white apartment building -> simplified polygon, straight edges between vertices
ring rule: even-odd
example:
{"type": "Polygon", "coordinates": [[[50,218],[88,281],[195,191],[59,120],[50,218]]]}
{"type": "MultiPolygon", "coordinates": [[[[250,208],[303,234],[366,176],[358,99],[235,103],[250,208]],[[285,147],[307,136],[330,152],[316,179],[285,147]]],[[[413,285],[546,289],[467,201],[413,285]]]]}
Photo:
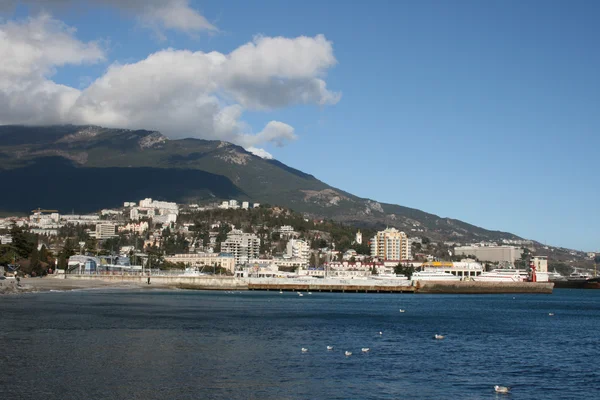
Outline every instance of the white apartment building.
{"type": "Polygon", "coordinates": [[[249,202],[245,201],[243,202],[242,203],[242,209],[246,209],[245,210],[249,209],[249,202]]]}
{"type": "Polygon", "coordinates": [[[166,261],[174,263],[182,263],[189,267],[201,269],[202,267],[206,267],[208,272],[210,272],[210,267],[219,266],[226,269],[232,273],[234,272],[236,263],[234,258],[232,255],[213,253],[186,253],[182,254],[177,254],[169,256],[165,256],[166,261]]]}
{"type": "Polygon", "coordinates": [[[362,234],[359,229],[356,234],[355,239],[356,243],[360,245],[361,243],[362,245],[362,234]]]}
{"type": "Polygon", "coordinates": [[[106,223],[98,223],[100,224],[96,224],[95,234],[95,238],[100,240],[105,239],[111,238],[116,236],[115,231],[116,233],[116,227],[114,224],[106,223]]]}
{"type": "Polygon", "coordinates": [[[250,259],[258,258],[260,249],[260,238],[254,234],[244,233],[240,230],[235,230],[235,229],[228,233],[227,238],[221,245],[221,252],[232,254],[235,259],[236,265],[247,263],[250,259]]]}
{"type": "Polygon", "coordinates": [[[288,241],[286,251],[286,256],[293,259],[298,259],[303,261],[308,262],[310,255],[310,247],[307,241],[298,239],[292,239],[288,241]]]}
{"type": "Polygon", "coordinates": [[[386,260],[408,260],[412,259],[411,248],[408,237],[405,233],[393,228],[387,228],[386,230],[377,232],[376,236],[373,237],[371,241],[371,256],[386,260]]]}
{"type": "Polygon", "coordinates": [[[293,227],[289,225],[285,225],[280,227],[278,231],[279,231],[281,237],[284,238],[289,238],[294,236],[298,233],[295,232],[293,227]]]}
{"type": "Polygon", "coordinates": [[[12,238],[13,237],[9,234],[5,235],[0,235],[0,244],[4,245],[6,244],[10,244],[13,242],[12,238]]]}
{"type": "Polygon", "coordinates": [[[100,220],[100,215],[89,214],[91,215],[60,215],[60,221],[65,224],[84,225],[91,224],[95,223],[100,220]]]}
{"type": "Polygon", "coordinates": [[[473,256],[482,261],[497,262],[508,262],[513,263],[518,259],[520,259],[523,251],[523,249],[512,246],[462,246],[454,248],[455,255],[473,256]]]}

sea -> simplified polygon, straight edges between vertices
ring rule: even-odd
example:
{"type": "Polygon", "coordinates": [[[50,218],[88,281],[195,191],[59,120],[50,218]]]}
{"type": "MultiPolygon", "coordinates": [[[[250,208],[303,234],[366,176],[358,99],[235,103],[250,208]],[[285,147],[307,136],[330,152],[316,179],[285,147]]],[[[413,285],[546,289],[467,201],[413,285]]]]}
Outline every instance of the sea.
{"type": "Polygon", "coordinates": [[[73,399],[197,399],[600,399],[600,290],[556,289],[552,295],[445,295],[306,293],[302,296],[292,292],[229,292],[139,289],[99,289],[75,291],[34,293],[0,297],[0,399],[68,400],[73,399]],[[494,393],[494,384],[511,387],[509,394],[494,393]],[[444,335],[444,340],[434,340],[434,334],[444,335]]]}

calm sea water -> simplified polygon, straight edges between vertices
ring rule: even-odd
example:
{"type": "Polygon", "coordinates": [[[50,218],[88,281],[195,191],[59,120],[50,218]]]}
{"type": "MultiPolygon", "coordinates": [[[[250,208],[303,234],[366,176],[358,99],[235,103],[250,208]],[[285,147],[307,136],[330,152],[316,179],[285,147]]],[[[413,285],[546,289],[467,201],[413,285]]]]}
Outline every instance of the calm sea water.
{"type": "Polygon", "coordinates": [[[104,290],[42,293],[0,297],[0,399],[401,399],[587,399],[600,398],[600,291],[564,290],[547,295],[428,295],[304,294],[265,292],[136,291],[104,290]],[[494,394],[495,383],[513,387],[510,395],[494,394]],[[433,340],[435,332],[447,335],[444,340],[433,340]],[[366,355],[360,351],[363,346],[371,349],[366,355]],[[336,346],[333,351],[326,351],[326,345],[336,346]],[[354,352],[350,357],[343,356],[346,350],[354,352]]]}

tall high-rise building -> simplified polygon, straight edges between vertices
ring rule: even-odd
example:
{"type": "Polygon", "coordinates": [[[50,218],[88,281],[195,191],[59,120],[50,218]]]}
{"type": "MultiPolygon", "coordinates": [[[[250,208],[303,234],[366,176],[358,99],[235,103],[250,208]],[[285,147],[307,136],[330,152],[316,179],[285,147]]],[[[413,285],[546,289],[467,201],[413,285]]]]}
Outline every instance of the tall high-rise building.
{"type": "Polygon", "coordinates": [[[221,250],[224,253],[228,253],[234,256],[236,265],[248,263],[249,259],[258,258],[260,249],[260,238],[254,234],[244,233],[240,230],[233,230],[227,234],[227,239],[222,243],[221,250]]]}
{"type": "Polygon", "coordinates": [[[308,262],[310,255],[310,247],[307,241],[299,239],[292,239],[288,241],[286,249],[286,253],[288,257],[302,260],[304,262],[308,262]]]}
{"type": "Polygon", "coordinates": [[[386,230],[377,232],[376,236],[371,239],[371,256],[386,260],[408,260],[412,259],[411,248],[408,238],[406,234],[394,228],[387,228],[386,230]]]}
{"type": "Polygon", "coordinates": [[[362,243],[362,234],[359,229],[356,234],[355,240],[357,244],[361,245],[362,243]]]}

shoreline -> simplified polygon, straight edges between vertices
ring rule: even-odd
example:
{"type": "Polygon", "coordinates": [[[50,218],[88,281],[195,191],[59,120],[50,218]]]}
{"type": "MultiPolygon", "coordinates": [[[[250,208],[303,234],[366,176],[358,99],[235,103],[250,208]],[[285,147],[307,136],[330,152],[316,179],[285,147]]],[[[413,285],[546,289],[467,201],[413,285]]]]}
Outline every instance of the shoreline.
{"type": "Polygon", "coordinates": [[[105,289],[120,288],[143,288],[144,286],[130,282],[105,281],[98,279],[66,279],[62,276],[48,276],[40,278],[21,278],[19,287],[15,280],[4,280],[0,281],[0,295],[5,295],[42,292],[59,291],[68,291],[107,288],[105,289]]]}
{"type": "Polygon", "coordinates": [[[231,291],[229,290],[300,291],[357,293],[469,294],[491,294],[522,293],[551,294],[554,284],[549,283],[509,282],[505,283],[483,282],[455,282],[427,281],[414,284],[407,282],[393,282],[350,280],[320,281],[264,279],[248,280],[228,277],[151,276],[151,284],[147,283],[147,277],[142,276],[112,275],[102,276],[70,275],[65,279],[64,274],[39,278],[22,278],[20,287],[16,287],[16,281],[1,280],[0,294],[15,294],[33,292],[66,291],[92,289],[177,289],[231,291]]]}

